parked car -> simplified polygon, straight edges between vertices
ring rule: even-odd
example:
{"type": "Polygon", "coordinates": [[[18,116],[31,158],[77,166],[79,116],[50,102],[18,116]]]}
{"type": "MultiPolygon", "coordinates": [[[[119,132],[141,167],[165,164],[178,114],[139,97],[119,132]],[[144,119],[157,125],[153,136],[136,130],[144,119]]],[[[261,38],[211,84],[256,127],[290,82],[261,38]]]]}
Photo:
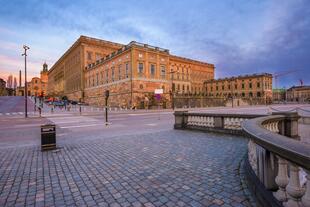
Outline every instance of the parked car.
{"type": "Polygon", "coordinates": [[[54,100],[53,105],[58,106],[63,106],[66,104],[62,101],[55,101],[54,100]]]}
{"type": "Polygon", "coordinates": [[[71,101],[72,106],[73,105],[77,105],[79,103],[76,101],[71,101]]]}

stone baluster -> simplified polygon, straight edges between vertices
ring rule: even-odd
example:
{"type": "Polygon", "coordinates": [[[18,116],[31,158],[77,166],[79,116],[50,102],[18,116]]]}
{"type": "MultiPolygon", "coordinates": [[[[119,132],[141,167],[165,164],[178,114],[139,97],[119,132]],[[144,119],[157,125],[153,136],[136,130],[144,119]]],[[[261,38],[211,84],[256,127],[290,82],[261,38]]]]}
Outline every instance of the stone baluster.
{"type": "Polygon", "coordinates": [[[234,128],[234,124],[233,121],[234,121],[232,117],[227,119],[229,119],[228,127],[229,129],[233,129],[234,128]]]}
{"type": "Polygon", "coordinates": [[[198,121],[197,119],[198,117],[197,116],[193,116],[193,125],[196,126],[198,121]]]}
{"type": "Polygon", "coordinates": [[[188,120],[187,125],[190,125],[188,126],[192,125],[192,116],[188,116],[188,120]]]}
{"type": "Polygon", "coordinates": [[[239,118],[235,118],[235,129],[239,129],[241,125],[240,122],[239,118]]]}
{"type": "Polygon", "coordinates": [[[278,161],[278,175],[276,176],[275,181],[279,188],[277,192],[274,193],[274,195],[280,202],[284,202],[288,200],[287,199],[286,186],[287,186],[289,182],[288,173],[288,162],[284,159],[278,156],[277,155],[278,161]]]}
{"type": "Polygon", "coordinates": [[[239,122],[238,129],[241,129],[241,125],[244,120],[243,118],[239,118],[239,122]]]}
{"type": "Polygon", "coordinates": [[[196,125],[201,126],[202,126],[203,122],[203,117],[202,116],[198,116],[198,124],[196,125]]]}
{"type": "Polygon", "coordinates": [[[210,127],[214,127],[214,117],[210,117],[210,127]]]}
{"type": "Polygon", "coordinates": [[[288,201],[284,203],[284,206],[287,207],[300,207],[301,205],[301,197],[302,197],[304,193],[304,189],[301,187],[300,182],[299,173],[299,169],[297,165],[293,163],[290,163],[290,168],[289,166],[290,172],[289,182],[287,186],[286,185],[286,189],[288,196],[288,201]]]}
{"type": "Polygon", "coordinates": [[[225,129],[229,129],[229,118],[225,117],[224,120],[224,127],[225,129]]]}
{"type": "Polygon", "coordinates": [[[204,126],[207,127],[208,125],[207,117],[205,115],[204,117],[204,126]]]}
{"type": "Polygon", "coordinates": [[[212,121],[212,117],[209,117],[209,127],[213,127],[212,121]]]}
{"type": "Polygon", "coordinates": [[[305,170],[306,174],[307,172],[306,179],[307,179],[306,184],[306,191],[303,197],[302,198],[302,203],[304,206],[305,207],[310,207],[310,170],[305,170]]]}

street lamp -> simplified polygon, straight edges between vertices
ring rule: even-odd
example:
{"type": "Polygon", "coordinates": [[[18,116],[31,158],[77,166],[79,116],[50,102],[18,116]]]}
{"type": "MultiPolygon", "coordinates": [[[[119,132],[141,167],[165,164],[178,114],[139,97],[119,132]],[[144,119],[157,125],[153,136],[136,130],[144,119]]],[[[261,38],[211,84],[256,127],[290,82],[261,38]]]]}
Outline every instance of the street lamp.
{"type": "Polygon", "coordinates": [[[27,47],[29,46],[23,45],[24,53],[21,55],[25,57],[24,59],[25,63],[25,90],[24,94],[25,96],[24,95],[25,99],[25,118],[27,118],[27,67],[26,60],[27,54],[27,50],[31,48],[27,47]]]}

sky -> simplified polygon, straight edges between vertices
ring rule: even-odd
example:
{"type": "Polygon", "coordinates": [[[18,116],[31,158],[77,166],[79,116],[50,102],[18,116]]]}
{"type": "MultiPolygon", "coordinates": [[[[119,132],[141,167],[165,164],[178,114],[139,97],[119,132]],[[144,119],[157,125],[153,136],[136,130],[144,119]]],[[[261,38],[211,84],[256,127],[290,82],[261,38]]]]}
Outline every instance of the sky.
{"type": "Polygon", "coordinates": [[[300,85],[300,78],[305,86],[310,84],[310,0],[223,0],[219,1],[209,0],[156,0],[128,0],[124,1],[118,0],[77,0],[73,1],[61,0],[0,0],[0,78],[6,79],[9,74],[18,75],[19,70],[24,70],[23,44],[29,45],[27,60],[28,75],[27,80],[37,75],[38,77],[44,61],[51,67],[76,40],[80,35],[84,35],[125,44],[133,40],[169,49],[171,54],[182,56],[215,64],[215,78],[266,72],[278,75],[275,87],[280,88],[284,87],[288,88],[293,85],[300,85]]]}

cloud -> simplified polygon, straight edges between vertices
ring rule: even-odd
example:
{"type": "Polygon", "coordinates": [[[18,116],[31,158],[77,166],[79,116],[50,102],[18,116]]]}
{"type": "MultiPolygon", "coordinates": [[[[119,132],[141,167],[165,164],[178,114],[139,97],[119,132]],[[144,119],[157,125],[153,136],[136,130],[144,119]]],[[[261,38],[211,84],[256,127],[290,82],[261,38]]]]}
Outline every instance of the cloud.
{"type": "MultiPolygon", "coordinates": [[[[95,1],[78,0],[73,3],[65,1],[17,1],[13,0],[0,3],[0,45],[1,43],[0,54],[19,61],[21,50],[20,45],[27,44],[31,47],[29,60],[35,63],[33,67],[38,71],[45,60],[50,66],[64,53],[81,34],[96,37],[126,44],[132,40],[143,42],[169,49],[171,53],[216,64],[217,77],[236,75],[245,73],[262,72],[275,72],[290,69],[308,70],[309,62],[310,41],[309,0],[288,0],[284,1],[276,0],[240,0],[212,1],[198,0],[169,2],[171,1],[142,1],[134,0],[125,2],[116,0],[99,2],[95,1]]],[[[15,70],[18,64],[12,65],[0,62],[1,69],[15,70]]],[[[283,82],[287,85],[294,84],[300,73],[290,75],[291,80],[283,82]]],[[[304,73],[305,83],[310,80],[309,73],[304,73]]]]}

